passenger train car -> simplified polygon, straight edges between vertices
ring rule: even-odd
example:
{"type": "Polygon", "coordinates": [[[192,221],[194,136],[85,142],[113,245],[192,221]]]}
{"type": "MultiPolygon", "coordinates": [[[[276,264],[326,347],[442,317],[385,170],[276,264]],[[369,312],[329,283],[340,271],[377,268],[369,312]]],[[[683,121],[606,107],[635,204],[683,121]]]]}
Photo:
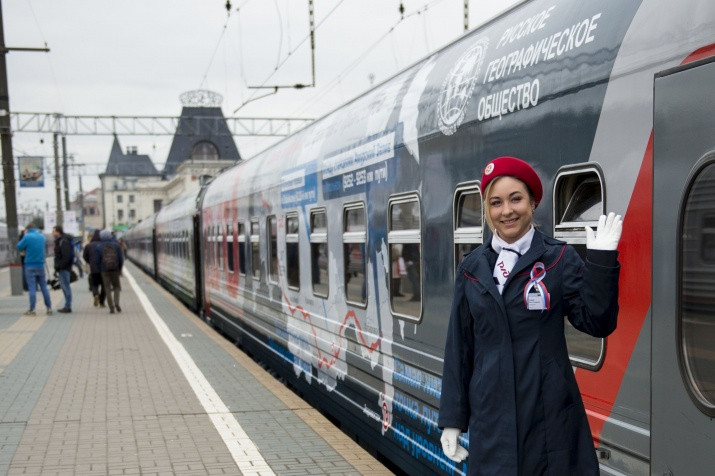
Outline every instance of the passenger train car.
{"type": "Polygon", "coordinates": [[[156,245],[156,276],[168,289],[192,309],[197,310],[196,301],[201,291],[197,284],[196,275],[200,273],[200,261],[195,259],[197,246],[195,242],[194,225],[194,220],[198,219],[197,202],[200,190],[198,190],[178,198],[158,212],[155,219],[156,245]]]}
{"type": "Polygon", "coordinates": [[[158,253],[155,253],[156,241],[156,235],[155,224],[157,213],[155,213],[132,227],[132,228],[126,231],[123,237],[127,246],[127,254],[129,259],[141,268],[152,277],[156,278],[156,273],[157,265],[156,261],[158,253]]]}
{"type": "Polygon", "coordinates": [[[271,367],[344,428],[409,474],[464,474],[467,463],[453,464],[441,451],[437,421],[444,345],[455,270],[462,255],[491,238],[484,221],[478,180],[487,161],[507,154],[529,161],[540,174],[546,193],[534,216],[542,230],[585,251],[585,225],[594,225],[599,215],[613,210],[626,218],[621,243],[620,315],[617,330],[605,340],[585,336],[566,326],[570,355],[587,411],[602,474],[705,474],[714,466],[715,410],[715,259],[712,249],[715,233],[715,114],[715,3],[699,0],[674,3],[662,0],[582,2],[527,0],[255,157],[224,172],[194,196],[132,230],[131,256],[162,279],[186,298],[193,298],[202,315],[271,367]],[[185,283],[192,259],[198,264],[195,297],[185,283]]]}

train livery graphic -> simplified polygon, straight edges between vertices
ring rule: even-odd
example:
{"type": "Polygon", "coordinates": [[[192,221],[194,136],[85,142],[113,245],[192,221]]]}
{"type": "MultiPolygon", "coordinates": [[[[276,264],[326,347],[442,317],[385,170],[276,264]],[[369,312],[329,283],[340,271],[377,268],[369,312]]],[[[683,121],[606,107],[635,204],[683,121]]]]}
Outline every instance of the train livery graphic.
{"type": "Polygon", "coordinates": [[[486,162],[500,155],[518,156],[532,164],[542,178],[546,194],[534,217],[542,230],[585,251],[585,225],[593,226],[601,213],[613,210],[626,218],[619,254],[622,265],[618,329],[605,340],[582,335],[566,325],[570,357],[579,383],[603,474],[706,474],[715,462],[710,446],[715,436],[715,314],[715,114],[715,3],[703,1],[547,1],[525,1],[255,157],[226,170],[199,191],[177,200],[127,233],[130,257],[245,349],[258,356],[307,399],[345,429],[409,474],[463,474],[467,465],[450,462],[441,451],[437,421],[445,337],[456,265],[462,256],[491,237],[484,223],[478,179],[486,162]]]}

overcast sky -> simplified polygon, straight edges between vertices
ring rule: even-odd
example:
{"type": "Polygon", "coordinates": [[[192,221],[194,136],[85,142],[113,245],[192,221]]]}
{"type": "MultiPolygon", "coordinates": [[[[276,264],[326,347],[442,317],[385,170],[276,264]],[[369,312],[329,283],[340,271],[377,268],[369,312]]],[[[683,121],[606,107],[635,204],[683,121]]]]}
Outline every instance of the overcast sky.
{"type": "MultiPolygon", "coordinates": [[[[2,2],[5,43],[9,47],[50,47],[50,53],[12,51],[6,55],[11,111],[74,115],[179,116],[181,111],[180,95],[188,90],[207,89],[223,95],[222,111],[226,117],[320,117],[464,34],[464,0],[314,0],[316,88],[284,89],[260,100],[252,100],[271,90],[254,90],[248,86],[312,83],[308,0],[231,0],[230,16],[223,0],[6,0],[2,2]],[[404,19],[398,10],[401,2],[404,6],[404,19]]],[[[18,208],[55,208],[52,135],[17,132],[13,138],[14,158],[25,155],[46,157],[45,166],[49,176],[44,189],[18,189],[18,208]]],[[[81,166],[71,171],[70,190],[72,197],[78,190],[78,173],[82,174],[84,191],[99,186],[98,174],[104,170],[112,143],[112,136],[67,136],[67,150],[81,166]]],[[[159,170],[164,165],[172,136],[119,136],[122,147],[137,146],[140,154],[148,154],[159,170]]],[[[514,0],[469,0],[469,26],[471,30],[518,1],[514,0]]],[[[235,138],[241,156],[248,159],[278,139],[235,138]]]]}

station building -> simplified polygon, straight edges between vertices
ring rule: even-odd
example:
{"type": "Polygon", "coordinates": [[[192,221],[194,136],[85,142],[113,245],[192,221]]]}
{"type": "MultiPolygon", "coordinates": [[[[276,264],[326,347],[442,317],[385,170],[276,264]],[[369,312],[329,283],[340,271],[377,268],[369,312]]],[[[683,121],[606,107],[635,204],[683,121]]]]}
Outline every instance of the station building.
{"type": "Polygon", "coordinates": [[[181,96],[182,110],[164,168],[159,172],[148,155],[140,154],[136,147],[128,147],[123,151],[119,138],[115,135],[106,169],[99,175],[101,183],[98,205],[101,215],[102,227],[118,230],[126,229],[157,212],[165,205],[184,194],[197,189],[212,177],[241,160],[239,153],[220,106],[221,96],[213,92],[200,90],[185,93],[181,96]]]}

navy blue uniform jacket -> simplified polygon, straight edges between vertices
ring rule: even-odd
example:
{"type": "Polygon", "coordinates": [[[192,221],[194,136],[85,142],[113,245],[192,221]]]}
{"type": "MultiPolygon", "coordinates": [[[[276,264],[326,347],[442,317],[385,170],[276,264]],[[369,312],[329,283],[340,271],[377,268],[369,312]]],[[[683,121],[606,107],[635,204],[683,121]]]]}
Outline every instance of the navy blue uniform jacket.
{"type": "Polygon", "coordinates": [[[439,428],[453,427],[469,433],[468,475],[598,475],[599,471],[592,439],[583,404],[569,359],[564,332],[564,316],[577,329],[596,337],[605,337],[615,330],[618,311],[618,282],[620,267],[617,260],[617,251],[588,250],[585,264],[573,247],[543,234],[536,230],[530,249],[518,260],[507,281],[502,296],[498,291],[492,274],[497,255],[488,243],[469,253],[458,267],[446,345],[439,416],[439,428]],[[546,268],[545,283],[551,297],[550,310],[527,310],[522,294],[536,262],[542,262],[546,268]]]}

